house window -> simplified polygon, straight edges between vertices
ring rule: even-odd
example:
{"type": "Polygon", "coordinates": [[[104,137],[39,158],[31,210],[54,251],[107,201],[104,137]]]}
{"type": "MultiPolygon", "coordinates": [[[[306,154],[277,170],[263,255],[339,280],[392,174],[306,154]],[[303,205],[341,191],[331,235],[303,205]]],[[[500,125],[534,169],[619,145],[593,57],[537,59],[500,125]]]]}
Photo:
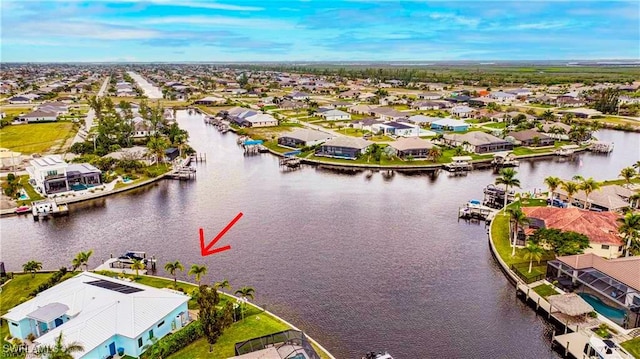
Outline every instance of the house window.
{"type": "Polygon", "coordinates": [[[149,338],[150,340],[154,338],[154,335],[153,330],[150,330],[149,333],[149,338]]]}
{"type": "Polygon", "coordinates": [[[160,322],[157,326],[158,328],[162,326],[165,322],[164,320],[160,322]]]}
{"type": "Polygon", "coordinates": [[[143,343],[143,339],[142,338],[138,338],[138,346],[139,348],[142,347],[143,343]]]}
{"type": "Polygon", "coordinates": [[[19,325],[17,323],[13,322],[11,322],[11,325],[18,327],[19,325]]]}
{"type": "Polygon", "coordinates": [[[609,249],[609,245],[603,245],[600,247],[604,250],[608,250],[609,249]]]}

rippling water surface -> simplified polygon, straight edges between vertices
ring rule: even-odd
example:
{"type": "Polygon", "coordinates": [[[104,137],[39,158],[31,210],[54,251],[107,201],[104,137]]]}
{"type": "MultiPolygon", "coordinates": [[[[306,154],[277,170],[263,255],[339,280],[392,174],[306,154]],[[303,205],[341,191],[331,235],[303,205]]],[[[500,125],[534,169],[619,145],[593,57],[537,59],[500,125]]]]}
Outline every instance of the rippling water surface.
{"type": "MultiPolygon", "coordinates": [[[[91,265],[127,250],[141,250],[158,257],[160,262],[179,260],[187,267],[194,263],[208,265],[207,281],[228,278],[234,286],[252,285],[257,291],[256,302],[286,318],[316,338],[338,358],[358,358],[368,350],[388,350],[397,358],[543,358],[556,357],[549,347],[550,327],[514,297],[514,289],[507,281],[489,253],[486,226],[456,221],[457,208],[470,199],[481,198],[483,187],[495,180],[493,171],[476,171],[465,177],[396,174],[386,179],[379,172],[369,179],[362,173],[347,175],[309,167],[293,172],[280,172],[277,159],[269,155],[244,157],[231,133],[224,135],[204,125],[201,117],[178,114],[180,124],[190,132],[192,146],[207,155],[207,162],[197,164],[197,181],[185,182],[166,180],[146,188],[72,206],[70,217],[35,223],[31,217],[14,217],[1,219],[1,256],[8,270],[18,270],[25,261],[38,258],[47,269],[67,265],[79,250],[95,249],[91,265]],[[204,258],[199,255],[198,228],[204,227],[206,236],[211,238],[241,211],[245,215],[219,243],[233,246],[230,251],[204,258]]],[[[616,142],[616,150],[609,156],[584,154],[572,161],[559,162],[556,158],[523,162],[518,174],[524,190],[543,188],[542,179],[550,174],[566,178],[579,174],[601,180],[616,177],[620,169],[640,159],[640,135],[601,130],[600,139],[616,142]]]]}

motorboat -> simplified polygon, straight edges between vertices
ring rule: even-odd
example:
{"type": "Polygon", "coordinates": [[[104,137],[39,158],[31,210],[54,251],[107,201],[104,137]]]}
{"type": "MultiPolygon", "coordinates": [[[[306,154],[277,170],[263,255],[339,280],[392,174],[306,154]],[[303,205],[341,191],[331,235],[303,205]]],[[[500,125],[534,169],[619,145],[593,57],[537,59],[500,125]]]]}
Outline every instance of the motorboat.
{"type": "Polygon", "coordinates": [[[630,359],[634,357],[627,352],[621,347],[616,343],[611,340],[607,339],[602,339],[596,335],[592,335],[589,340],[584,349],[585,358],[602,359],[630,359]]]}
{"type": "Polygon", "coordinates": [[[369,352],[363,357],[361,358],[364,359],[393,359],[393,357],[387,352],[369,352]]]}
{"type": "Polygon", "coordinates": [[[20,206],[15,209],[15,213],[18,214],[29,214],[27,213],[31,212],[31,208],[32,207],[24,205],[26,206],[20,206]]]}

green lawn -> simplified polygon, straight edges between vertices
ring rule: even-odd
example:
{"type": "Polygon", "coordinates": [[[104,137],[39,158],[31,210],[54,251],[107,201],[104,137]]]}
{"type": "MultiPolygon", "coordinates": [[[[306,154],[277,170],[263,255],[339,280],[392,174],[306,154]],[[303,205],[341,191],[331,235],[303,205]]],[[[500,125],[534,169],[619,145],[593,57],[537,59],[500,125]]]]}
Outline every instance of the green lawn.
{"type": "Polygon", "coordinates": [[[544,298],[546,298],[549,296],[554,295],[559,293],[550,285],[548,284],[542,284],[532,288],[535,292],[544,298]]]}
{"type": "Polygon", "coordinates": [[[74,125],[70,122],[51,122],[49,123],[43,123],[16,125],[8,126],[0,129],[0,147],[6,148],[26,154],[39,153],[43,153],[53,148],[57,149],[63,145],[67,139],[75,134],[74,125]]]}
{"type": "MultiPolygon", "coordinates": [[[[518,248],[516,248],[515,256],[511,256],[512,250],[509,238],[509,215],[504,215],[504,211],[500,211],[494,218],[491,224],[491,232],[494,245],[498,254],[507,265],[511,266],[512,264],[516,264],[528,262],[523,255],[525,250],[518,248]]],[[[554,258],[553,253],[547,253],[541,260],[549,260],[554,258]]],[[[535,202],[531,202],[529,203],[539,205],[535,202]]],[[[512,203],[509,207],[516,205],[512,203]]],[[[534,270],[536,269],[535,262],[534,263],[534,270]]],[[[535,276],[533,272],[530,276],[535,276]]],[[[524,272],[528,271],[527,267],[524,272]]]]}
{"type": "Polygon", "coordinates": [[[4,112],[6,117],[5,118],[10,121],[16,116],[29,113],[31,111],[31,107],[16,107],[14,108],[3,108],[0,112],[4,112]]]}
{"type": "MultiPolygon", "coordinates": [[[[29,274],[16,274],[12,280],[9,283],[2,287],[2,291],[0,293],[0,315],[5,314],[8,310],[25,301],[28,294],[39,285],[47,281],[51,277],[52,273],[36,273],[34,278],[29,274]]],[[[10,333],[6,321],[2,320],[2,324],[0,327],[0,341],[4,347],[4,338],[10,333]]]]}
{"type": "Polygon", "coordinates": [[[489,123],[482,126],[485,127],[496,129],[502,129],[506,128],[506,123],[504,122],[496,122],[492,123],[489,123]]]}
{"type": "Polygon", "coordinates": [[[621,343],[622,347],[626,350],[636,358],[640,358],[640,337],[639,337],[634,338],[634,339],[621,343]]]}
{"type": "Polygon", "coordinates": [[[20,183],[23,187],[23,188],[29,197],[29,200],[25,201],[19,201],[18,205],[22,205],[30,203],[33,201],[35,201],[43,199],[44,197],[39,194],[28,181],[29,179],[29,175],[25,175],[20,177],[20,183]]]}

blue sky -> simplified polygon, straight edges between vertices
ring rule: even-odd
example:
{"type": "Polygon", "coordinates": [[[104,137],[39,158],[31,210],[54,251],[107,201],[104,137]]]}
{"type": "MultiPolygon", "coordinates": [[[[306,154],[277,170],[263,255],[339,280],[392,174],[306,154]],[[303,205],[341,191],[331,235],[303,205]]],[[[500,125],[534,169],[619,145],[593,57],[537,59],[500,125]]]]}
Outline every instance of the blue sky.
{"type": "Polygon", "coordinates": [[[26,61],[276,61],[365,61],[510,60],[592,59],[640,59],[640,2],[608,1],[438,1],[371,1],[361,0],[259,1],[135,0],[97,1],[58,1],[1,0],[1,57],[3,62],[26,61]]]}

